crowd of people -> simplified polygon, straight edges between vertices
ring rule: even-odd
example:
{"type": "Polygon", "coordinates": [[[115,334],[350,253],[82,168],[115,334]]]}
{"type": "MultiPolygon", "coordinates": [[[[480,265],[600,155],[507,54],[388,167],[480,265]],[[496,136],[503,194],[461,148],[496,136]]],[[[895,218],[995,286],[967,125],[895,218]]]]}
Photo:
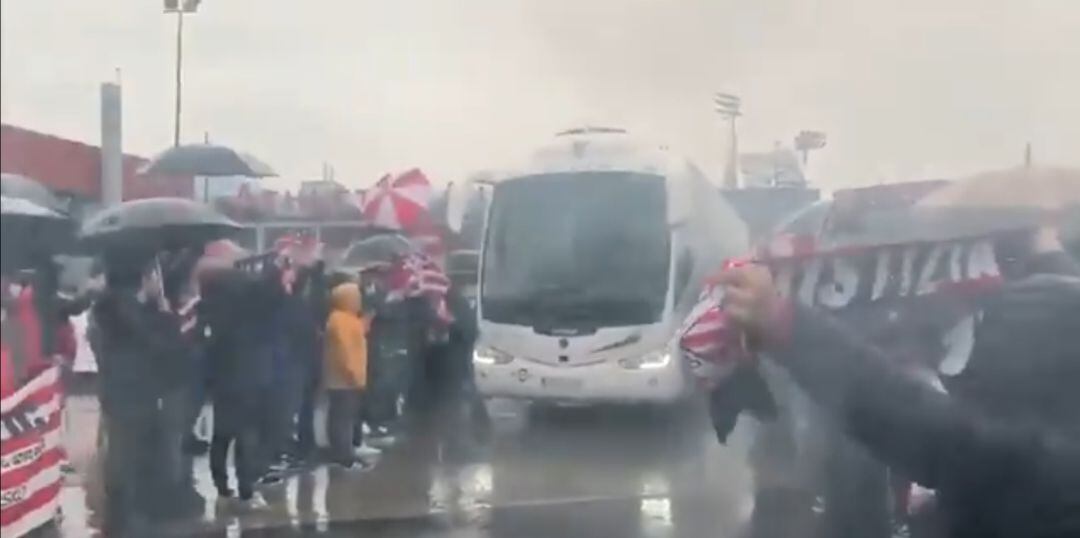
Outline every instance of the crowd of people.
{"type": "Polygon", "coordinates": [[[106,522],[112,536],[140,535],[160,520],[201,512],[205,500],[194,491],[192,456],[207,447],[192,431],[206,404],[212,407],[213,432],[209,442],[209,466],[219,499],[235,499],[252,509],[266,504],[257,489],[281,482],[284,475],[313,462],[329,462],[351,470],[365,470],[412,429],[410,425],[431,417],[451,425],[436,429],[451,452],[466,455],[476,446],[461,421],[484,420],[468,402],[471,392],[471,350],[477,333],[470,304],[462,295],[471,279],[452,274],[444,297],[450,316],[438,319],[431,301],[421,296],[393,296],[388,288],[394,266],[376,263],[359,274],[328,273],[323,262],[300,263],[286,252],[275,252],[228,263],[206,257],[201,249],[160,254],[112,254],[105,259],[105,287],[91,309],[90,338],[99,366],[105,448],[106,522]],[[317,442],[317,411],[325,397],[325,444],[317,442]],[[231,450],[234,472],[230,473],[228,457],[231,450]]]}
{"type": "MultiPolygon", "coordinates": [[[[286,248],[243,259],[219,260],[201,246],[165,252],[111,250],[101,259],[105,285],[73,299],[57,293],[55,271],[23,272],[3,280],[3,395],[57,363],[68,370],[77,351],[71,318],[90,310],[89,340],[98,364],[106,497],[105,525],[109,536],[153,536],[156,524],[202,512],[206,501],[195,491],[193,455],[208,449],[210,473],[219,499],[234,499],[251,509],[265,504],[258,488],[279,483],[287,473],[317,461],[360,472],[376,464],[379,453],[415,431],[434,431],[450,454],[469,457],[487,424],[473,388],[471,354],[478,333],[471,298],[477,275],[452,269],[437,302],[424,294],[400,293],[400,262],[373,264],[354,274],[329,272],[323,262],[286,248]],[[213,431],[208,443],[193,434],[195,423],[208,406],[213,408],[213,431]],[[325,419],[325,436],[317,435],[317,417],[325,419]]],[[[996,239],[995,250],[1002,283],[976,300],[973,344],[963,371],[941,375],[943,333],[957,317],[940,309],[931,317],[918,310],[881,323],[867,315],[855,321],[783,298],[769,268],[753,263],[725,268],[717,280],[725,290],[720,308],[742,339],[731,359],[741,387],[746,388],[745,365],[761,359],[784,371],[840,433],[831,455],[845,455],[852,446],[889,473],[879,482],[894,491],[892,514],[905,513],[916,536],[991,537],[1062,537],[1080,534],[1080,353],[1073,336],[1080,332],[1080,266],[1055,234],[1042,229],[996,239]],[[911,510],[911,484],[935,491],[931,510],[911,510]]],[[[837,487],[851,459],[825,465],[832,481],[821,487],[825,501],[827,536],[886,536],[889,522],[866,508],[869,487],[837,487]]],[[[785,514],[785,498],[758,494],[755,511],[773,520],[751,522],[764,528],[776,527],[774,504],[785,514]]]]}

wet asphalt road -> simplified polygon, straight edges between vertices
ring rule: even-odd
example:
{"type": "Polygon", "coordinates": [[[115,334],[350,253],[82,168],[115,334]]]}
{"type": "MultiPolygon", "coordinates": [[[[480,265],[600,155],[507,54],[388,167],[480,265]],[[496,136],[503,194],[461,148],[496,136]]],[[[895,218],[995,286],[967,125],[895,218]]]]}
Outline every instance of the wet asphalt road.
{"type": "MultiPolygon", "coordinates": [[[[434,436],[419,433],[380,456],[374,469],[359,473],[321,464],[293,474],[282,485],[261,489],[270,506],[255,512],[215,498],[205,457],[194,460],[198,491],[207,499],[204,516],[161,531],[162,536],[371,537],[586,537],[609,538],[660,537],[740,537],[751,512],[751,477],[745,461],[749,425],[741,424],[729,448],[718,444],[700,409],[685,410],[678,419],[639,408],[609,408],[534,410],[515,402],[499,401],[489,404],[495,424],[494,440],[477,458],[465,463],[448,461],[434,436]]],[[[69,538],[95,535],[102,498],[95,449],[97,410],[94,397],[73,397],[69,402],[68,445],[77,473],[69,477],[63,493],[63,517],[60,535],[69,538]]]]}

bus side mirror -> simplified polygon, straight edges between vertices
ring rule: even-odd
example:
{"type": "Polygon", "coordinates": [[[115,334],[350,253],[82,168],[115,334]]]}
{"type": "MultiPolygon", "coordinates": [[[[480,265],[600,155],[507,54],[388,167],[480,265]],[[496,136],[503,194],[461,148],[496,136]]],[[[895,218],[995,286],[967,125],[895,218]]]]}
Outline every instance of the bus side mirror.
{"type": "Polygon", "coordinates": [[[468,201],[468,190],[469,186],[467,182],[452,182],[447,186],[446,201],[446,226],[455,233],[460,233],[463,225],[465,212],[468,201]]]}

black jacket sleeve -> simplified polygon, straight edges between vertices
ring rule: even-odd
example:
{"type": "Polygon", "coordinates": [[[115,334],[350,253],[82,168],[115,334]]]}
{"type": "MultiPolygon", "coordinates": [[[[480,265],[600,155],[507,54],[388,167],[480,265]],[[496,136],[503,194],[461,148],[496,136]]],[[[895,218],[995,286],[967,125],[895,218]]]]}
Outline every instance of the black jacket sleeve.
{"type": "Polygon", "coordinates": [[[1065,485],[1062,480],[1069,481],[1071,487],[1080,487],[1076,471],[1080,461],[1080,448],[1075,440],[1030,424],[1002,421],[986,416],[910,375],[826,314],[795,306],[790,338],[784,346],[770,350],[770,355],[788,370],[807,393],[840,420],[847,430],[886,463],[902,470],[919,483],[941,489],[962,488],[969,491],[982,485],[991,488],[1030,482],[1065,485]]]}
{"type": "Polygon", "coordinates": [[[174,314],[162,311],[139,302],[133,297],[123,294],[116,294],[110,302],[107,316],[108,322],[118,334],[138,342],[139,346],[155,356],[168,357],[174,356],[184,345],[179,329],[179,320],[174,314]]]}

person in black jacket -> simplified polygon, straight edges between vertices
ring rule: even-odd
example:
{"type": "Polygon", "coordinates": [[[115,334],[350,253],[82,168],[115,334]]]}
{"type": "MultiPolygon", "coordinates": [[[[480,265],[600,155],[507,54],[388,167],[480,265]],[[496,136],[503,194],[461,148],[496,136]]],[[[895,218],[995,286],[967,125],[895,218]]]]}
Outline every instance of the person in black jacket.
{"type": "Polygon", "coordinates": [[[475,415],[474,400],[476,396],[473,376],[472,357],[478,333],[476,314],[469,300],[463,292],[464,282],[456,275],[451,275],[452,283],[446,295],[447,306],[453,318],[449,327],[446,341],[433,347],[431,354],[428,390],[435,427],[450,457],[468,458],[475,452],[477,437],[476,432],[484,426],[474,422],[482,421],[484,417],[475,415]]]}
{"type": "Polygon", "coordinates": [[[329,309],[325,265],[320,261],[300,274],[297,284],[306,313],[300,313],[300,326],[296,328],[298,336],[295,340],[297,347],[296,352],[303,365],[303,382],[297,418],[297,455],[302,458],[310,457],[316,446],[314,428],[314,418],[320,384],[322,377],[322,346],[324,329],[329,309]]]}
{"type": "Polygon", "coordinates": [[[365,314],[371,318],[368,343],[369,349],[369,372],[370,380],[367,418],[372,429],[372,435],[377,444],[388,444],[394,441],[393,434],[399,426],[399,402],[407,393],[415,371],[413,364],[418,358],[417,329],[423,330],[416,315],[418,302],[423,307],[424,299],[414,298],[388,302],[384,271],[380,268],[366,271],[360,277],[365,314]]]}
{"type": "Polygon", "coordinates": [[[1080,332],[1080,278],[1054,275],[1036,275],[1010,283],[985,304],[969,366],[985,364],[984,374],[946,394],[909,375],[864,340],[827,315],[780,299],[768,269],[758,265],[727,270],[720,279],[726,287],[725,310],[756,347],[790,372],[795,381],[854,437],[876,456],[921,484],[938,490],[940,511],[953,538],[1040,537],[1080,536],[1080,439],[1075,412],[1080,402],[1080,349],[1073,336],[1080,332]]]}
{"type": "Polygon", "coordinates": [[[94,306],[93,311],[99,333],[100,399],[108,436],[105,469],[105,485],[108,502],[106,521],[109,537],[146,536],[148,526],[167,503],[172,491],[160,478],[164,475],[162,455],[156,448],[163,446],[162,413],[165,396],[175,389],[175,381],[183,375],[178,370],[186,359],[178,319],[170,310],[162,292],[160,270],[155,261],[148,270],[145,257],[123,257],[111,260],[107,273],[107,289],[94,306]]]}
{"type": "Polygon", "coordinates": [[[261,472],[259,437],[264,400],[270,381],[270,357],[265,353],[263,344],[266,334],[266,312],[271,309],[274,299],[273,293],[268,291],[258,277],[237,269],[215,271],[203,277],[203,297],[200,307],[200,316],[208,326],[210,335],[206,347],[206,361],[209,378],[209,388],[214,407],[214,428],[210,452],[211,475],[220,497],[231,497],[235,492],[229,485],[226,461],[229,448],[234,445],[237,489],[241,500],[260,506],[264,501],[255,496],[254,485],[261,472]]]}
{"type": "Polygon", "coordinates": [[[198,291],[193,280],[193,272],[201,251],[189,249],[162,254],[163,286],[164,297],[177,317],[182,335],[180,362],[173,370],[178,376],[163,400],[161,429],[163,443],[160,449],[164,455],[163,478],[174,485],[170,509],[171,514],[179,518],[203,512],[204,500],[195,490],[194,469],[191,452],[187,447],[193,447],[194,427],[203,406],[205,395],[205,376],[203,360],[204,335],[197,316],[198,291]]]}

